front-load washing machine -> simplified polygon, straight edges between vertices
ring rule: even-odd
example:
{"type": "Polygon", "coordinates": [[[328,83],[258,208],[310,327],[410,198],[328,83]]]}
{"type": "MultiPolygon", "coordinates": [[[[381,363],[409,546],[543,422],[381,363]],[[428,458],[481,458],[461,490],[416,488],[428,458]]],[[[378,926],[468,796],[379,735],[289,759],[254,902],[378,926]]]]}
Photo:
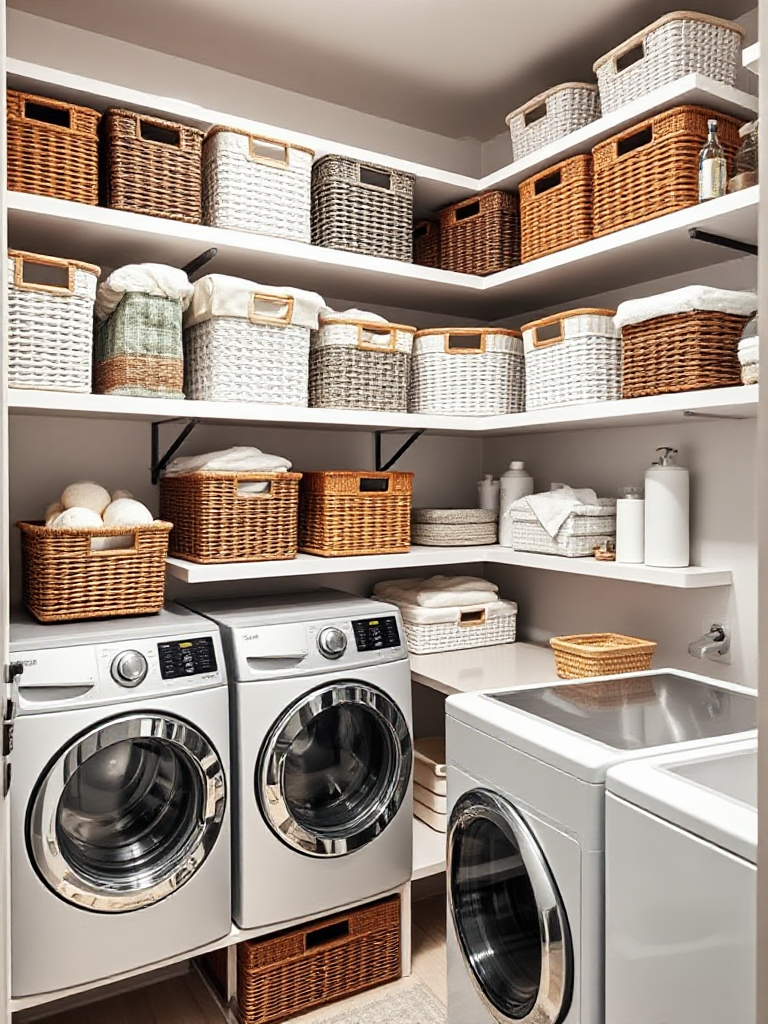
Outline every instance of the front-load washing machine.
{"type": "Polygon", "coordinates": [[[24,667],[18,685],[10,799],[11,835],[12,996],[22,998],[90,984],[191,952],[230,931],[230,842],[228,808],[229,719],[225,668],[219,633],[212,623],[181,608],[170,606],[156,616],[85,623],[41,625],[19,613],[11,617],[11,659],[24,667]]]}
{"type": "Polygon", "coordinates": [[[450,697],[447,702],[448,824],[448,1024],[604,1024],[604,816],[606,771],[616,763],[674,749],[692,751],[730,737],[742,739],[756,736],[756,692],[687,673],[655,671],[618,677],[583,680],[450,697]]]}
{"type": "Polygon", "coordinates": [[[752,1024],[756,1021],[757,845],[757,744],[756,740],[620,764],[608,772],[606,806],[606,1019],[613,1024],[704,1024],[708,1022],[752,1024]]]}
{"type": "Polygon", "coordinates": [[[240,928],[269,930],[394,891],[410,879],[412,864],[412,743],[410,670],[399,613],[393,606],[332,591],[322,591],[306,595],[195,604],[195,609],[219,624],[227,658],[232,699],[234,812],[233,817],[234,867],[233,916],[240,928]]]}

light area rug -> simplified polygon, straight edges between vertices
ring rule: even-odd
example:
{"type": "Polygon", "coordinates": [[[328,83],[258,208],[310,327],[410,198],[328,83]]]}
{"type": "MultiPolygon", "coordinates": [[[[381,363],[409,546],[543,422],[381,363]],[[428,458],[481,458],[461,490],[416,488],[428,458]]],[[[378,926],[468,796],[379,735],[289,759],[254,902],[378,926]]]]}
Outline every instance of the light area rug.
{"type": "MultiPolygon", "coordinates": [[[[355,1005],[322,1017],[322,1024],[446,1024],[446,1008],[426,986],[420,983],[413,983],[393,991],[380,991],[376,997],[362,1004],[355,1000],[355,1005]]],[[[300,1024],[302,1018],[298,1017],[296,1024],[300,1024]]]]}

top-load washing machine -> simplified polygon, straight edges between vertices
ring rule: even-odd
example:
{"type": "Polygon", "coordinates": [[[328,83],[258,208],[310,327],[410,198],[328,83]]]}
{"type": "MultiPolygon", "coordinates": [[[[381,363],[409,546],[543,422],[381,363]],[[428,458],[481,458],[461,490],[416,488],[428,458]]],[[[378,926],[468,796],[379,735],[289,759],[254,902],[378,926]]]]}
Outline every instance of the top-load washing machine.
{"type": "Polygon", "coordinates": [[[240,928],[269,930],[394,891],[410,879],[412,864],[412,743],[410,670],[399,612],[393,606],[332,591],[322,591],[305,595],[196,604],[194,608],[220,625],[228,664],[232,705],[234,881],[233,916],[240,928]]]}
{"type": "Polygon", "coordinates": [[[10,791],[11,829],[12,996],[19,998],[51,993],[104,980],[193,951],[230,931],[230,843],[228,805],[229,719],[225,667],[218,630],[210,621],[171,605],[156,616],[86,623],[40,625],[21,613],[12,616],[10,631],[11,660],[21,663],[10,791]]]}
{"type": "Polygon", "coordinates": [[[756,736],[756,692],[681,672],[661,670],[624,676],[575,681],[451,697],[447,702],[448,805],[448,1024],[604,1024],[604,820],[606,771],[614,764],[672,750],[698,750],[729,737],[742,739],[756,736]]]}

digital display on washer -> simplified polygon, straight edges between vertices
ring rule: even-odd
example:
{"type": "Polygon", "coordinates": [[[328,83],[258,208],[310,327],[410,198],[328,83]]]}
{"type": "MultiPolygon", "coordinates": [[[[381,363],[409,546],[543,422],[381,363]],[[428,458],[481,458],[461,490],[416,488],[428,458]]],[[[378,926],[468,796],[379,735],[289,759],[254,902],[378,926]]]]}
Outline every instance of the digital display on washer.
{"type": "Polygon", "coordinates": [[[375,618],[353,621],[352,624],[357,648],[360,652],[401,646],[401,641],[399,635],[396,618],[392,616],[384,616],[375,618]]]}
{"type": "Polygon", "coordinates": [[[158,644],[158,651],[161,673],[163,680],[214,672],[217,670],[217,665],[213,639],[209,636],[162,643],[158,644]]]}

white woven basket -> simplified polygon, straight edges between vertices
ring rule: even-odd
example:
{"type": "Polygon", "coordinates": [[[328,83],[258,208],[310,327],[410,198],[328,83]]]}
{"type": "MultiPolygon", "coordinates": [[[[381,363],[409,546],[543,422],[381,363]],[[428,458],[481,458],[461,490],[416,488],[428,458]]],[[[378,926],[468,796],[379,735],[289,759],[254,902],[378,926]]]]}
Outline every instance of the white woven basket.
{"type": "Polygon", "coordinates": [[[565,83],[538,95],[509,114],[505,119],[510,131],[513,159],[517,161],[592,122],[600,116],[600,103],[597,85],[582,83],[565,83]]]}
{"type": "Polygon", "coordinates": [[[607,53],[594,64],[603,114],[609,113],[666,84],[692,73],[697,73],[727,85],[735,85],[744,31],[738,24],[708,15],[688,12],[675,12],[664,16],[607,53]]]}
{"type": "Polygon", "coordinates": [[[739,344],[738,351],[738,356],[741,367],[741,376],[743,384],[754,384],[759,382],[759,339],[756,335],[742,340],[739,344]]]}
{"type": "Polygon", "coordinates": [[[574,557],[584,557],[593,555],[593,547],[615,539],[616,531],[616,508],[614,499],[600,499],[600,505],[582,506],[571,513],[554,538],[548,534],[525,502],[519,504],[511,511],[512,525],[512,542],[514,550],[574,557]]]}
{"type": "Polygon", "coordinates": [[[409,652],[413,654],[428,654],[514,642],[516,638],[517,605],[513,602],[499,601],[485,606],[472,606],[443,609],[446,621],[429,623],[409,621],[409,610],[407,606],[400,606],[409,652]]]}
{"type": "Polygon", "coordinates": [[[523,345],[520,332],[496,328],[446,328],[421,331],[416,334],[414,342],[409,408],[411,412],[445,415],[490,415],[523,412],[525,389],[523,345]]]}
{"type": "Polygon", "coordinates": [[[203,149],[203,218],[205,224],[309,242],[311,234],[311,171],[314,154],[312,150],[282,141],[250,134],[241,130],[217,126],[207,134],[203,149]]]}
{"type": "Polygon", "coordinates": [[[88,264],[9,249],[7,259],[8,303],[8,383],[10,387],[88,393],[91,388],[93,333],[93,311],[99,267],[88,264]]]}
{"type": "Polygon", "coordinates": [[[621,398],[621,332],[614,324],[615,310],[586,308],[572,310],[527,324],[522,328],[525,356],[526,410],[531,410],[560,406],[617,400],[621,398]]]}

